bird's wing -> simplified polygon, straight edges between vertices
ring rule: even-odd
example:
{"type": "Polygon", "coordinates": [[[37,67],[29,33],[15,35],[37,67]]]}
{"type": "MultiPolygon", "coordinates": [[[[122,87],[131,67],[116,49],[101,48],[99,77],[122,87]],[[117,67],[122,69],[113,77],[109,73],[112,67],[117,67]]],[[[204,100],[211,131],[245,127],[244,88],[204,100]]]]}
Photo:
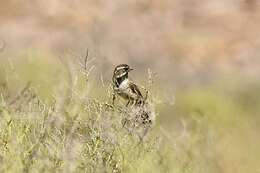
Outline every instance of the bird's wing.
{"type": "Polygon", "coordinates": [[[130,81],[129,86],[132,92],[136,94],[142,98],[143,97],[138,87],[137,86],[137,85],[132,82],[131,83],[130,81]]]}

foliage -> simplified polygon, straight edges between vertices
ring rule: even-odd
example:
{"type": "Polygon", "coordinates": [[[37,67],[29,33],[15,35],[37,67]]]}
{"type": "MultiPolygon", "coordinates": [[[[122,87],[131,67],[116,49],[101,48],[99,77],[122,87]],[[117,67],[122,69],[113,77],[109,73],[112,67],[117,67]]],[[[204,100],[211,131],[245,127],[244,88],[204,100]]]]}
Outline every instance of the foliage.
{"type": "MultiPolygon", "coordinates": [[[[258,116],[260,99],[256,94],[260,87],[257,83],[246,85],[229,84],[224,86],[218,84],[180,89],[176,91],[176,99],[175,106],[165,101],[161,96],[163,86],[154,87],[148,87],[150,92],[148,105],[140,110],[132,107],[127,108],[120,101],[114,106],[110,105],[110,82],[103,81],[99,84],[91,78],[91,65],[87,64],[83,71],[77,64],[64,60],[57,60],[38,57],[37,53],[18,62],[12,64],[11,60],[5,62],[6,66],[1,66],[0,107],[0,172],[138,172],[142,173],[149,172],[207,173],[212,172],[256,172],[260,153],[259,147],[260,143],[257,125],[260,121],[258,116]],[[148,112],[153,121],[153,126],[145,126],[137,122],[136,115],[143,111],[148,112]]],[[[166,97],[171,97],[168,92],[166,97]]]]}

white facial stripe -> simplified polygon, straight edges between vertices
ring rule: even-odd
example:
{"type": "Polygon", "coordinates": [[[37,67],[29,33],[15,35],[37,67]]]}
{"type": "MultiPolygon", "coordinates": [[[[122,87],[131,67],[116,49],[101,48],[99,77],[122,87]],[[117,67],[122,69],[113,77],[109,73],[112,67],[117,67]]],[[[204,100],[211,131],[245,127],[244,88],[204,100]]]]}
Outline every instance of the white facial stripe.
{"type": "Polygon", "coordinates": [[[127,72],[125,72],[117,76],[117,78],[121,77],[127,74],[127,72]]]}

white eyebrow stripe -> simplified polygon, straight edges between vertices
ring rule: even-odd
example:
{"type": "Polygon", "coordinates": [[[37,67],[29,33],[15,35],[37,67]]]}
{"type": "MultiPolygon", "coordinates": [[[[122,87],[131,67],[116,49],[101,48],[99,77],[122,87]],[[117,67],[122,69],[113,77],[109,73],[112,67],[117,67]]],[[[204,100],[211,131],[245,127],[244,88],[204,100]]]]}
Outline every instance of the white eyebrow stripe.
{"type": "Polygon", "coordinates": [[[118,70],[126,68],[127,67],[117,67],[117,71],[118,70]]]}

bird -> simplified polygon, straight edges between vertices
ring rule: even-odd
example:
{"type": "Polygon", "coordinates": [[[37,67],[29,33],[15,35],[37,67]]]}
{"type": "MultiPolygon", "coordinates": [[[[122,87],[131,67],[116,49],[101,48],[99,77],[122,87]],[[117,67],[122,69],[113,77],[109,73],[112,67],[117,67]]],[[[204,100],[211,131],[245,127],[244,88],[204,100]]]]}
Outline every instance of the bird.
{"type": "Polygon", "coordinates": [[[117,95],[121,96],[123,99],[127,100],[127,102],[126,106],[133,105],[142,105],[144,104],[144,100],[143,96],[138,87],[134,82],[130,80],[128,76],[129,72],[133,70],[129,65],[125,64],[119,64],[121,65],[117,65],[114,70],[112,79],[113,87],[113,105],[117,95]]]}

